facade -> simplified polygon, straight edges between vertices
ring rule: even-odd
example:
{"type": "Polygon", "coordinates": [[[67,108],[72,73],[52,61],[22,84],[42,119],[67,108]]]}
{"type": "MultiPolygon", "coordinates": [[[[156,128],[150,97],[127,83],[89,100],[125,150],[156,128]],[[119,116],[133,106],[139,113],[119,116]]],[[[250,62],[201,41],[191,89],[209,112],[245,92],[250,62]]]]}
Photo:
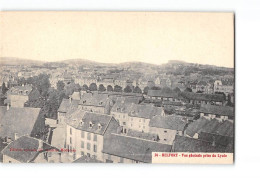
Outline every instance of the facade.
{"type": "Polygon", "coordinates": [[[117,132],[119,125],[115,119],[111,116],[103,114],[91,113],[85,111],[80,109],[78,109],[71,114],[67,116],[66,123],[66,147],[70,150],[74,160],[79,158],[85,155],[93,158],[99,160],[103,160],[103,154],[102,152],[103,148],[104,136],[106,132],[110,133],[113,132],[117,132]]]}
{"type": "Polygon", "coordinates": [[[234,92],[233,82],[221,80],[216,80],[214,83],[214,92],[217,93],[223,93],[227,96],[229,94],[235,93],[234,92]]]}

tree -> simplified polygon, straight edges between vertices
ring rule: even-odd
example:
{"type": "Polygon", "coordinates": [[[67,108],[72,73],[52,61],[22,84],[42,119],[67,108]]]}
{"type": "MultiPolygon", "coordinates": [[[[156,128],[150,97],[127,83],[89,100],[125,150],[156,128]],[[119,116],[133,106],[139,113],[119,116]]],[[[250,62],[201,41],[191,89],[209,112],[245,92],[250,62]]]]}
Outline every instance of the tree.
{"type": "Polygon", "coordinates": [[[60,91],[64,90],[65,84],[63,81],[58,81],[57,84],[57,90],[60,91]]]}
{"type": "Polygon", "coordinates": [[[98,90],[102,92],[105,91],[106,91],[106,89],[103,84],[100,84],[98,90]]]}
{"type": "Polygon", "coordinates": [[[114,87],[114,91],[117,92],[122,92],[122,87],[117,85],[114,87]]]}
{"type": "Polygon", "coordinates": [[[142,90],[137,86],[136,86],[133,91],[135,93],[142,93],[142,90]]]}
{"type": "Polygon", "coordinates": [[[177,86],[173,91],[178,93],[181,92],[181,91],[177,86]]]}
{"type": "Polygon", "coordinates": [[[184,91],[185,92],[192,92],[192,89],[187,87],[184,91]]]}
{"type": "Polygon", "coordinates": [[[8,89],[3,81],[2,86],[2,94],[7,94],[5,93],[9,90],[8,89]]]}
{"type": "Polygon", "coordinates": [[[144,89],[144,94],[146,94],[147,96],[149,88],[147,85],[144,89]]]}
{"type": "Polygon", "coordinates": [[[89,87],[89,90],[92,91],[97,91],[97,87],[96,83],[91,83],[89,87]]]}
{"type": "Polygon", "coordinates": [[[83,92],[84,91],[87,91],[88,89],[88,87],[85,83],[82,87],[83,92]]]}
{"type": "Polygon", "coordinates": [[[131,93],[132,91],[131,87],[128,85],[124,88],[124,92],[127,93],[131,93]]]}
{"type": "Polygon", "coordinates": [[[150,89],[153,90],[161,90],[161,88],[156,86],[154,86],[150,89]]]}
{"type": "Polygon", "coordinates": [[[110,85],[107,86],[107,91],[113,91],[113,87],[110,85]]]}

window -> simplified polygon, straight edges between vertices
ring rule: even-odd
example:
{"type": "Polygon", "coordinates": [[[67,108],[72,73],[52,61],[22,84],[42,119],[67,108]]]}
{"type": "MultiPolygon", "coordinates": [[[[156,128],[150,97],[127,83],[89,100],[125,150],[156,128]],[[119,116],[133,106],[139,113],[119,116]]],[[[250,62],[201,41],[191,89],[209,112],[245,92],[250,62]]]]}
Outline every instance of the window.
{"type": "Polygon", "coordinates": [[[166,129],[164,132],[165,133],[167,133],[166,129]]]}
{"type": "Polygon", "coordinates": [[[72,136],[72,128],[70,128],[70,133],[72,136]]]}
{"type": "Polygon", "coordinates": [[[92,158],[95,159],[98,157],[96,155],[92,155],[92,158]]]}
{"type": "Polygon", "coordinates": [[[108,160],[111,160],[111,155],[108,154],[108,160]]]}
{"type": "Polygon", "coordinates": [[[97,135],[95,133],[94,138],[94,139],[92,140],[97,141],[97,135]]]}
{"type": "Polygon", "coordinates": [[[126,125],[126,122],[123,122],[123,125],[126,125]]]}
{"type": "Polygon", "coordinates": [[[88,133],[87,138],[89,140],[91,140],[91,133],[88,133]]]}
{"type": "Polygon", "coordinates": [[[81,138],[84,138],[85,136],[85,132],[83,131],[81,131],[81,138]]]}
{"type": "Polygon", "coordinates": [[[81,156],[84,156],[84,152],[82,150],[81,152],[81,156]]]}
{"type": "Polygon", "coordinates": [[[90,143],[87,143],[87,150],[90,150],[91,148],[91,147],[90,143]]]}
{"type": "Polygon", "coordinates": [[[167,141],[167,139],[164,139],[164,141],[167,141]]]}
{"type": "Polygon", "coordinates": [[[72,138],[70,136],[70,144],[72,144],[72,138]]]}
{"type": "MultiPolygon", "coordinates": [[[[93,123],[91,122],[89,122],[89,128],[92,128],[93,127],[93,123]]],[[[92,110],[91,111],[92,113],[92,110]]]]}
{"type": "Polygon", "coordinates": [[[84,148],[84,143],[85,142],[81,141],[81,148],[84,148]]]}
{"type": "Polygon", "coordinates": [[[94,144],[93,147],[93,151],[96,152],[97,152],[97,145],[94,144]]]}
{"type": "Polygon", "coordinates": [[[87,156],[90,157],[90,153],[87,153],[87,156]]]}

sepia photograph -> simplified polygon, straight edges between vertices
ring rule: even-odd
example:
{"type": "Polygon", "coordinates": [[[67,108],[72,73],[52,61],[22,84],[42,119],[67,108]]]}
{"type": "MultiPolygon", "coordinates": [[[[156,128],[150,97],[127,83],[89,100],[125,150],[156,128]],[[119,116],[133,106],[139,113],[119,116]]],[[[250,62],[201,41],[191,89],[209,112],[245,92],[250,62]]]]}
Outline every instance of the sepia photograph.
{"type": "Polygon", "coordinates": [[[89,11],[0,11],[0,159],[1,163],[126,163],[130,164],[149,163],[226,164],[233,164],[235,148],[235,63],[234,47],[235,37],[235,21],[233,12],[121,12],[89,11]]]}

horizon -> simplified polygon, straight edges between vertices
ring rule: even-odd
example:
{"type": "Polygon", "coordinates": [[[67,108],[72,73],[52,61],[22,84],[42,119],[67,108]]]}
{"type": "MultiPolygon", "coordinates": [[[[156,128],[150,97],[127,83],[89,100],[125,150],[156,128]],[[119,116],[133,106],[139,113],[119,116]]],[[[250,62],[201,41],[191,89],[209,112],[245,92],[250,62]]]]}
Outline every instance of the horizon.
{"type": "Polygon", "coordinates": [[[43,61],[35,59],[28,59],[17,57],[0,57],[0,61],[6,60],[6,58],[10,58],[18,60],[22,60],[35,61],[45,63],[64,63],[64,61],[77,60],[86,61],[95,62],[93,63],[108,64],[115,64],[132,63],[143,63],[152,65],[161,66],[159,65],[164,65],[172,61],[177,62],[185,63],[190,64],[194,64],[205,65],[218,67],[223,68],[227,68],[234,69],[234,67],[228,67],[216,65],[206,64],[199,63],[189,62],[182,60],[168,60],[167,62],[159,64],[155,64],[147,62],[138,61],[134,60],[132,61],[116,62],[100,62],[93,60],[80,58],[70,59],[66,59],[54,61],[49,61],[47,60],[43,61]]]}
{"type": "Polygon", "coordinates": [[[184,61],[188,63],[195,63],[234,68],[234,18],[233,13],[165,12],[103,12],[47,11],[34,12],[24,11],[17,12],[13,11],[0,12],[1,53],[1,57],[13,57],[51,62],[56,61],[62,61],[68,59],[87,59],[101,63],[113,63],[117,64],[131,61],[135,61],[159,65],[167,63],[170,60],[177,60],[184,61]]]}

